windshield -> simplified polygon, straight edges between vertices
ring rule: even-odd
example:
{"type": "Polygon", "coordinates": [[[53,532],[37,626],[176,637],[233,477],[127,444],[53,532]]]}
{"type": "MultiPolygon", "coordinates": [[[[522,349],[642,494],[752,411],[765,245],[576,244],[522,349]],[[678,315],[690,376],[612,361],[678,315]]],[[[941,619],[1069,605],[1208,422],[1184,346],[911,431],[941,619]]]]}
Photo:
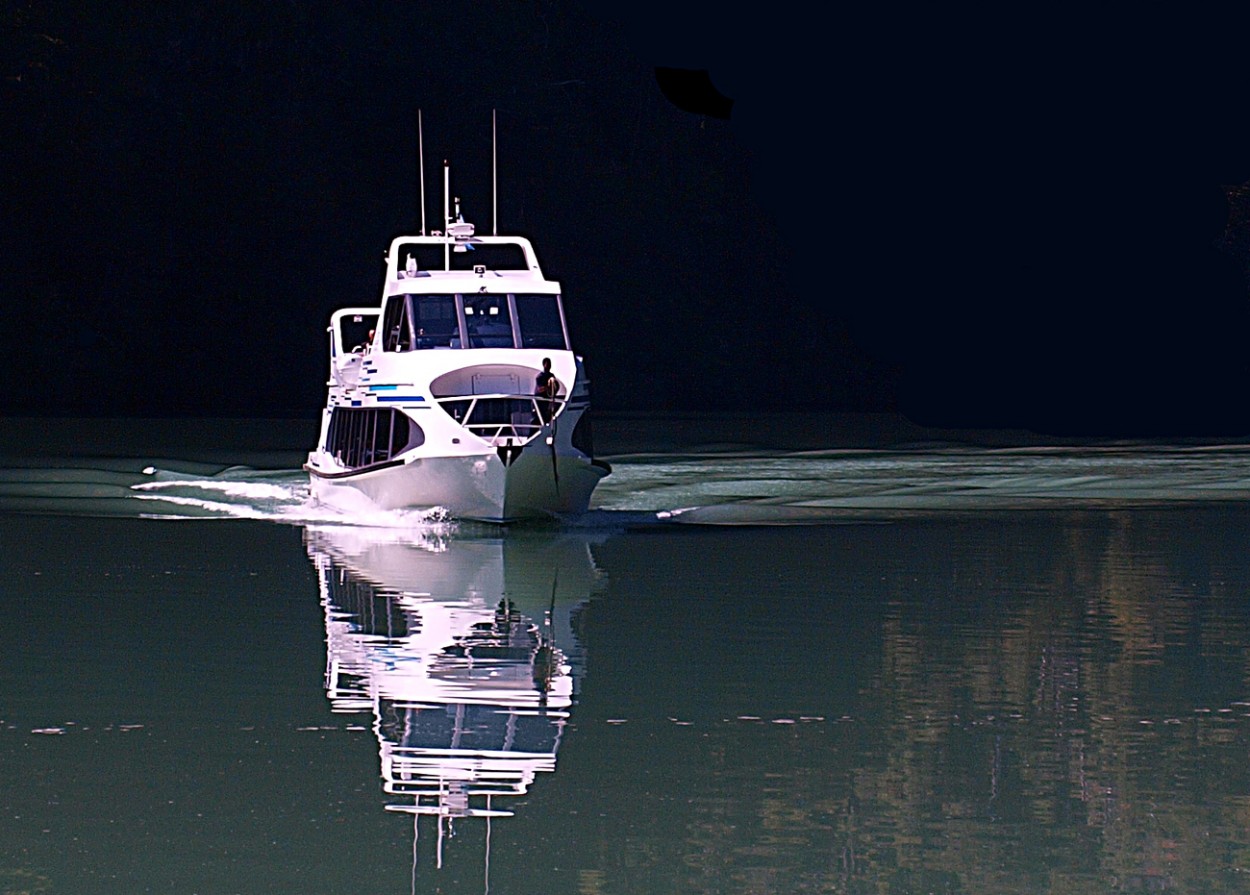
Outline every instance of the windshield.
{"type": "Polygon", "coordinates": [[[559,295],[549,294],[413,294],[393,295],[388,298],[383,321],[386,351],[406,351],[411,349],[484,348],[536,348],[564,350],[568,347],[559,295]]]}
{"type": "Polygon", "coordinates": [[[544,294],[518,294],[514,297],[521,339],[521,348],[542,348],[565,349],[567,345],[558,295],[544,294]]]}
{"type": "Polygon", "coordinates": [[[412,295],[416,328],[416,347],[420,349],[457,347],[458,339],[458,327],[455,302],[455,296],[449,295],[412,295]]]}
{"type": "Polygon", "coordinates": [[[514,341],[507,295],[479,294],[463,296],[466,330],[467,348],[514,347],[514,341]]]}

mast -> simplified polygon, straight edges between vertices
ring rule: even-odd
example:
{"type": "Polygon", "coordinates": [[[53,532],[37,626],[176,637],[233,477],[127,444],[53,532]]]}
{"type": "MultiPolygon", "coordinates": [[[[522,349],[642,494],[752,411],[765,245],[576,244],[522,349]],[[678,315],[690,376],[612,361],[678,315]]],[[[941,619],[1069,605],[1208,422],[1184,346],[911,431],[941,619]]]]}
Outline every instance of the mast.
{"type": "Polygon", "coordinates": [[[445,158],[444,163],[444,235],[445,239],[444,244],[444,270],[450,270],[450,258],[451,238],[448,232],[448,226],[451,222],[449,202],[449,163],[445,158]]]}
{"type": "Polygon", "coordinates": [[[492,108],[492,235],[498,235],[497,230],[497,141],[496,110],[492,108]]]}
{"type": "Polygon", "coordinates": [[[421,217],[421,235],[425,236],[427,232],[426,227],[425,195],[424,188],[423,159],[423,135],[421,113],[419,108],[417,114],[419,157],[419,185],[421,217]]]}

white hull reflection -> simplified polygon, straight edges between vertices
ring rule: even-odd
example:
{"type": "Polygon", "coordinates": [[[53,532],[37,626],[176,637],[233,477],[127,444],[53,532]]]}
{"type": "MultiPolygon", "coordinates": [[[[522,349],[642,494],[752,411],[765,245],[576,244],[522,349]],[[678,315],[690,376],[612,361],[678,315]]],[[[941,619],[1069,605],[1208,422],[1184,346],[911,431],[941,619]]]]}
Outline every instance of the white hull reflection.
{"type": "Polygon", "coordinates": [[[510,816],[499,801],[524,794],[539,774],[554,772],[561,739],[584,665],[573,629],[573,617],[599,584],[586,539],[530,533],[527,537],[417,541],[356,528],[307,529],[306,546],[318,573],[327,632],[326,692],[335,713],[371,712],[378,741],[384,792],[396,799],[386,810],[444,818],[510,816]]]}

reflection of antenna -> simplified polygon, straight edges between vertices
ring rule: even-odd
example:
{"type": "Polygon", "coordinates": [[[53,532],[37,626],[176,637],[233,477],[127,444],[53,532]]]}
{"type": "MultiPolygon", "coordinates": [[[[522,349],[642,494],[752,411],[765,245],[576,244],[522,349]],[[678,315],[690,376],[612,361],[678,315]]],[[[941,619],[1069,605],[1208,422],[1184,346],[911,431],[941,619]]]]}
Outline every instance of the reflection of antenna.
{"type": "Polygon", "coordinates": [[[411,887],[412,895],[415,895],[416,889],[416,878],[418,861],[419,821],[420,814],[413,811],[413,850],[411,880],[411,887]]]}

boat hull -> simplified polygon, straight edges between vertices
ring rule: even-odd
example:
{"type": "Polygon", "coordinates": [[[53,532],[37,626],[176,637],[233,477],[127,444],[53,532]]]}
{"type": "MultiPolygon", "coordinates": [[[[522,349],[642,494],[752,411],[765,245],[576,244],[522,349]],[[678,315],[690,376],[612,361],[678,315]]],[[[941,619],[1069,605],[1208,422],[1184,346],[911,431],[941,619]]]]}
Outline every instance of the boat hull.
{"type": "Polygon", "coordinates": [[[328,475],[309,465],[311,492],[317,501],[348,511],[419,509],[441,508],[455,518],[500,523],[586,512],[594,488],[607,472],[607,467],[579,454],[552,454],[550,448],[537,439],[505,463],[496,451],[468,455],[411,457],[400,463],[384,464],[374,469],[361,469],[349,475],[328,475]]]}

